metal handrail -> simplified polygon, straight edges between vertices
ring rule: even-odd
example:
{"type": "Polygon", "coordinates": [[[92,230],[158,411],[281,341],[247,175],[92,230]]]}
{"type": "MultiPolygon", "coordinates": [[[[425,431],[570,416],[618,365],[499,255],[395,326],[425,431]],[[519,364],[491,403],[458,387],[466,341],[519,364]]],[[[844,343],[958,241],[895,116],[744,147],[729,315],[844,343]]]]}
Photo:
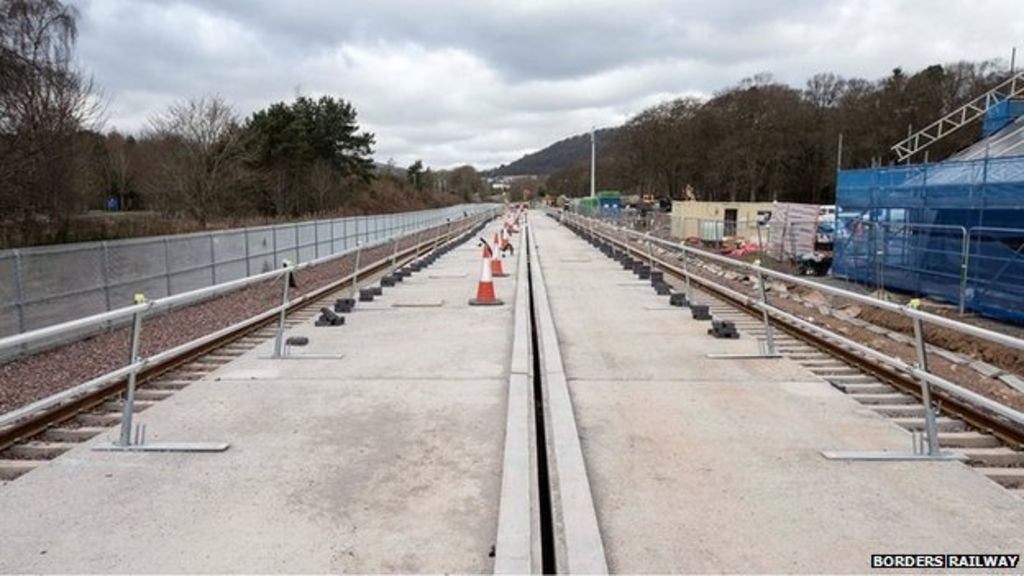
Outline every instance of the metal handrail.
{"type": "MultiPolygon", "coordinates": [[[[925,322],[1024,351],[1024,340],[915,309],[905,305],[900,305],[771,270],[755,264],[739,261],[608,224],[596,219],[572,213],[570,219],[587,220],[600,226],[623,232],[628,236],[634,236],[648,242],[662,245],[687,255],[708,259],[751,271],[756,274],[772,277],[903,315],[914,321],[916,327],[925,322]]],[[[975,405],[982,407],[1015,423],[1024,426],[1024,413],[929,372],[926,365],[911,365],[899,358],[888,355],[847,337],[828,330],[765,302],[722,285],[710,282],[724,294],[770,315],[787,321],[809,331],[826,337],[913,377],[923,384],[934,385],[975,405]]],[[[685,269],[672,268],[675,273],[681,274],[686,278],[699,277],[685,269]]],[[[918,341],[919,353],[924,350],[921,330],[915,330],[918,341]]],[[[704,282],[708,282],[704,277],[699,279],[704,282]]]]}
{"type": "MultiPolygon", "coordinates": [[[[68,399],[93,390],[103,385],[128,377],[132,378],[147,367],[162,364],[182,354],[197,349],[244,327],[278,315],[289,306],[304,302],[316,295],[315,291],[300,296],[290,303],[284,303],[229,326],[174,347],[137,360],[87,381],[19,408],[0,415],[0,427],[16,422],[33,413],[59,404],[68,399]]],[[[297,265],[218,285],[146,302],[9,337],[0,340],[0,351],[40,339],[45,339],[63,331],[74,330],[100,325],[113,320],[145,314],[158,308],[204,298],[266,280],[276,279],[303,269],[343,257],[348,253],[331,255],[297,265]]],[[[494,209],[473,214],[459,221],[471,221],[496,213],[494,209]]],[[[319,290],[346,284],[355,274],[350,274],[319,290]]],[[[392,242],[392,237],[361,248],[370,248],[392,242]]],[[[414,248],[418,252],[420,247],[436,242],[432,239],[418,242],[414,248]]],[[[382,261],[391,260],[390,255],[382,261]]]]}
{"type": "MultiPolygon", "coordinates": [[[[52,325],[10,336],[0,338],[0,353],[28,344],[56,336],[85,329],[104,326],[108,323],[127,319],[138,313],[145,314],[151,310],[178,306],[236,290],[258,283],[279,278],[288,273],[292,273],[350,255],[351,251],[329,255],[288,267],[284,267],[242,278],[136,304],[58,324],[52,325]]],[[[394,241],[392,236],[361,247],[366,250],[394,241]]],[[[487,211],[468,216],[471,218],[487,211]]]]}
{"type": "Polygon", "coordinates": [[[1004,334],[913,308],[909,306],[881,300],[865,295],[780,272],[752,263],[748,263],[659,238],[655,237],[648,237],[643,234],[627,229],[621,228],[627,234],[646,238],[660,245],[757,273],[796,284],[900,314],[912,319],[916,318],[926,323],[932,324],[1024,351],[1024,340],[1004,334]]]}

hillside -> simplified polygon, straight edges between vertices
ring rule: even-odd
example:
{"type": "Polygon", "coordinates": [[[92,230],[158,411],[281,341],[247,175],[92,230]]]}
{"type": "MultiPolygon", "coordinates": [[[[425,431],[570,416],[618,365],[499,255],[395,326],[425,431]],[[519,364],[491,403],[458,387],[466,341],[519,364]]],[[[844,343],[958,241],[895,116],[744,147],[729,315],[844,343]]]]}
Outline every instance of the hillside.
{"type": "MultiPolygon", "coordinates": [[[[483,174],[487,176],[543,175],[549,175],[575,164],[588,161],[590,154],[590,137],[589,132],[567,138],[550,145],[543,149],[526,155],[508,164],[504,164],[483,174]]],[[[597,131],[597,142],[599,150],[616,135],[618,128],[605,128],[597,131]]]]}

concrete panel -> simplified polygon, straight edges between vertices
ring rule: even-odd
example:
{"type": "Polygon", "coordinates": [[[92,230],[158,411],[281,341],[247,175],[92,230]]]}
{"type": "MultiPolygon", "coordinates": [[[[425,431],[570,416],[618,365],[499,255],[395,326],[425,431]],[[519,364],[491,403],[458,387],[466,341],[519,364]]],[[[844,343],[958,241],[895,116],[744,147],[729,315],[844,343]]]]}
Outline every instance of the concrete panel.
{"type": "Polygon", "coordinates": [[[28,303],[23,306],[25,329],[30,330],[44,327],[52,324],[69,321],[81,317],[107,311],[106,296],[104,289],[93,289],[66,296],[49,298],[43,301],[28,303]]]}
{"type": "Polygon", "coordinates": [[[681,312],[647,309],[666,302],[613,262],[548,218],[532,219],[564,361],[610,570],[616,572],[869,573],[871,553],[1018,553],[1024,542],[1019,526],[1024,514],[1024,501],[960,463],[841,462],[823,459],[821,450],[910,450],[911,435],[787,360],[708,360],[708,352],[737,352],[751,349],[751,340],[714,340],[705,333],[709,323],[697,323],[681,312]]]}
{"type": "Polygon", "coordinates": [[[294,249],[297,245],[297,240],[296,227],[292,225],[273,226],[275,246],[278,253],[288,249],[294,249]]]}
{"type": "Polygon", "coordinates": [[[232,232],[213,233],[214,255],[214,261],[220,263],[244,261],[246,254],[246,235],[244,231],[230,231],[232,232]]]}
{"type": "Polygon", "coordinates": [[[108,274],[108,280],[110,284],[121,284],[161,276],[167,272],[167,251],[163,240],[143,240],[139,241],[112,242],[107,244],[108,274]]]}
{"type": "Polygon", "coordinates": [[[13,303],[17,301],[17,272],[16,267],[17,261],[13,253],[8,253],[4,255],[0,255],[0,303],[13,303]]]}
{"type": "Polygon", "coordinates": [[[247,267],[244,259],[240,261],[217,263],[215,266],[215,277],[217,283],[222,283],[237,279],[243,278],[247,276],[247,267]]]}
{"type": "Polygon", "coordinates": [[[173,273],[182,272],[187,272],[194,269],[211,265],[213,257],[211,237],[204,235],[189,235],[171,238],[168,242],[168,270],[173,273]]]}
{"type": "Polygon", "coordinates": [[[104,285],[104,263],[102,247],[99,243],[78,245],[72,249],[64,247],[51,247],[22,251],[21,262],[21,281],[24,301],[34,301],[62,295],[72,291],[99,288],[104,285]]]}
{"type": "Polygon", "coordinates": [[[19,313],[16,306],[0,306],[0,337],[20,333],[19,313]]]}
{"type": "MultiPolygon", "coordinates": [[[[1,488],[0,572],[233,572],[446,572],[484,573],[493,570],[492,548],[496,539],[508,389],[515,276],[500,280],[497,293],[508,303],[499,308],[469,309],[465,302],[475,292],[480,250],[471,242],[439,259],[429,270],[440,278],[420,272],[369,304],[360,304],[343,327],[314,328],[310,322],[287,332],[311,336],[311,344],[295,353],[342,355],[337,359],[269,359],[270,341],[140,415],[150,441],[227,441],[232,447],[220,454],[124,454],[92,452],[85,444],[1,488]],[[445,305],[434,308],[396,308],[401,302],[441,299],[445,305]]],[[[115,428],[91,444],[115,438],[115,428]]]]}
{"type": "Polygon", "coordinates": [[[264,255],[273,254],[274,246],[273,230],[270,228],[258,228],[247,231],[247,240],[249,248],[249,254],[251,258],[264,255]]]}
{"type": "Polygon", "coordinates": [[[201,288],[212,285],[212,268],[202,268],[200,269],[174,273],[170,274],[170,285],[172,294],[177,294],[201,288]]]}

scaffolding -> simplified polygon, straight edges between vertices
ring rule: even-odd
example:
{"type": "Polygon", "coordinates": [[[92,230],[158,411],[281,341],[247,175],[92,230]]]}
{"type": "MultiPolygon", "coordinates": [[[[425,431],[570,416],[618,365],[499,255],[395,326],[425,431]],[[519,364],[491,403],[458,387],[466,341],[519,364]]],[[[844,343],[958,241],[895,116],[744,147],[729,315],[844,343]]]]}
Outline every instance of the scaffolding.
{"type": "Polygon", "coordinates": [[[837,196],[838,215],[833,275],[887,289],[895,289],[953,303],[960,308],[1024,324],[1024,199],[1024,156],[841,171],[838,177],[837,196]]]}

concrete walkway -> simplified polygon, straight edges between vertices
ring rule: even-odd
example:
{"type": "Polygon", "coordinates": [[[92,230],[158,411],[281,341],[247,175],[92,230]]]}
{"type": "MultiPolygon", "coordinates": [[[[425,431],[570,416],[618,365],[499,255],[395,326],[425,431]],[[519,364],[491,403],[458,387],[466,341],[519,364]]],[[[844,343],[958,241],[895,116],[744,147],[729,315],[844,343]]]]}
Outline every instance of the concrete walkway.
{"type": "Polygon", "coordinates": [[[270,341],[139,415],[151,441],[225,441],[232,447],[220,454],[96,453],[89,447],[116,437],[116,428],[0,488],[0,572],[179,573],[492,572],[494,546],[502,529],[501,571],[539,565],[534,458],[532,360],[562,378],[557,399],[548,391],[546,412],[574,415],[579,442],[564,438],[565,422],[546,422],[547,453],[559,456],[553,480],[562,520],[592,504],[588,548],[602,554],[611,572],[871,573],[870,554],[1019,553],[1024,547],[1024,502],[960,463],[839,462],[824,459],[821,450],[909,450],[910,435],[788,360],[714,360],[708,353],[753,353],[759,347],[749,336],[721,341],[707,335],[708,322],[698,322],[554,221],[535,212],[531,218],[537,267],[543,272],[548,305],[538,338],[546,352],[560,345],[560,359],[529,354],[521,338],[512,364],[514,326],[527,324],[525,311],[513,312],[526,293],[516,257],[503,262],[509,277],[494,280],[502,307],[469,307],[480,271],[480,248],[470,241],[349,315],[345,327],[314,328],[311,323],[289,331],[312,338],[295,359],[270,360],[270,341]]]}
{"type": "Polygon", "coordinates": [[[909,450],[911,436],[788,360],[712,360],[706,354],[757,352],[754,339],[718,340],[706,334],[709,323],[692,320],[688,312],[668,307],[668,299],[548,217],[533,216],[532,223],[563,358],[608,563],[611,572],[716,573],[870,572],[871,553],[1020,553],[1024,548],[1024,502],[960,463],[831,462],[820,455],[820,450],[909,450]]]}
{"type": "Polygon", "coordinates": [[[310,346],[293,350],[304,355],[344,355],[339,359],[270,360],[271,341],[141,414],[151,440],[227,441],[232,447],[222,454],[117,454],[92,452],[89,445],[114,438],[117,431],[64,455],[0,489],[0,572],[179,572],[490,572],[497,525],[515,285],[516,259],[504,261],[509,277],[495,280],[498,294],[506,306],[470,308],[480,269],[480,249],[472,240],[348,316],[346,326],[323,328],[304,326],[289,332],[310,336],[310,346]]]}

